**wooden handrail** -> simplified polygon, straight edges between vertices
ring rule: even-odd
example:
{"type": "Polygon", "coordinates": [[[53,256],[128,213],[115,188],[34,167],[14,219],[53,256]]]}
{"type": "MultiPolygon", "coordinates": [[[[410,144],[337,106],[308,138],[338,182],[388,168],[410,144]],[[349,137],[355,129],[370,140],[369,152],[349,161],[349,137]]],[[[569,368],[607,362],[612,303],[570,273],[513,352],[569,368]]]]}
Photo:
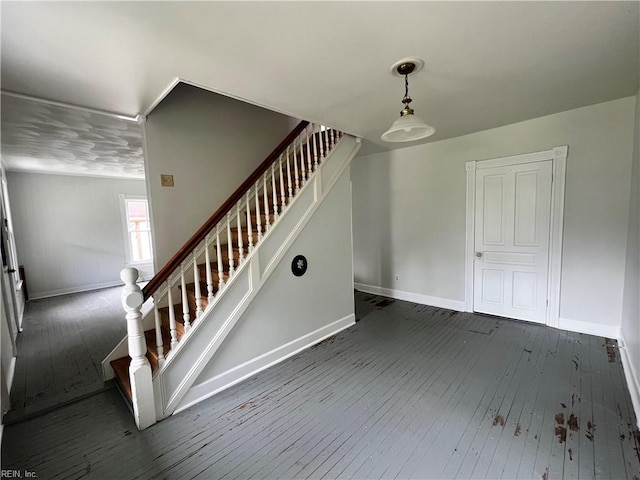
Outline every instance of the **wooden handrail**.
{"type": "Polygon", "coordinates": [[[308,121],[301,121],[291,132],[266,158],[253,172],[231,195],[216,211],[156,274],[142,290],[145,302],[156,291],[194,250],[205,238],[208,233],[224,218],[229,210],[239,201],[243,198],[249,188],[253,186],[272,164],[307,126],[308,121]]]}

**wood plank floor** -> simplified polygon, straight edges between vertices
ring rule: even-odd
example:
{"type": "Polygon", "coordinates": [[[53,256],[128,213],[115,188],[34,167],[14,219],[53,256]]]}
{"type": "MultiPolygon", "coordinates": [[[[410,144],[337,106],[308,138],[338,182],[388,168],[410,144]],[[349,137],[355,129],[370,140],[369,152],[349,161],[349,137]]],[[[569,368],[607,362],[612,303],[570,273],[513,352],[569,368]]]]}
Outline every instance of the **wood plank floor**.
{"type": "Polygon", "coordinates": [[[477,478],[538,479],[575,478],[640,479],[638,432],[617,349],[604,338],[566,332],[522,322],[456,312],[356,293],[357,325],[224,392],[139,433],[116,390],[108,390],[52,412],[5,428],[2,449],[2,468],[33,471],[42,479],[190,479],[247,478],[270,479],[477,478]]]}
{"type": "Polygon", "coordinates": [[[126,334],[126,322],[120,298],[121,287],[116,287],[29,301],[26,307],[22,332],[18,335],[16,369],[10,397],[11,409],[4,421],[10,423],[69,402],[104,389],[101,362],[111,350],[126,334]]]}

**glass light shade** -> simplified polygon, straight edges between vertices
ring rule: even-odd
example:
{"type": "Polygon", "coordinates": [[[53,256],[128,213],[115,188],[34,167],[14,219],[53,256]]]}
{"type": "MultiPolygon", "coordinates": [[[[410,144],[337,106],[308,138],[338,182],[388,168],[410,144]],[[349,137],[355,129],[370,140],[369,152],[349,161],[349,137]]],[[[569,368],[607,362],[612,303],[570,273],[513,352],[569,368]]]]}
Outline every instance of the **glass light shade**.
{"type": "Polygon", "coordinates": [[[412,114],[408,114],[398,118],[386,132],[381,137],[382,140],[388,142],[407,142],[426,138],[435,133],[435,128],[426,124],[423,120],[412,114]]]}

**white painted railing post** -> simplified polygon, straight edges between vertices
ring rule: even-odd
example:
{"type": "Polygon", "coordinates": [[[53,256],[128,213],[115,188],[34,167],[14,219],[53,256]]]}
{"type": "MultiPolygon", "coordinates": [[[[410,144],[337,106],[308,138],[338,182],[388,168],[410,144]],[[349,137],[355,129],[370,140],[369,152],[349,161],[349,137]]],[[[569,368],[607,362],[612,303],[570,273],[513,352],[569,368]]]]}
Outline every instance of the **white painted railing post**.
{"type": "Polygon", "coordinates": [[[191,326],[190,319],[190,313],[188,299],[188,294],[186,284],[184,269],[184,265],[181,265],[181,297],[182,305],[183,319],[184,329],[185,333],[190,330],[191,326]]]}
{"type": "Polygon", "coordinates": [[[318,164],[318,156],[317,139],[318,135],[316,135],[315,130],[315,126],[314,124],[313,131],[313,148],[314,166],[317,170],[318,164]]]}
{"type": "Polygon", "coordinates": [[[310,136],[309,129],[310,129],[309,125],[306,129],[306,154],[308,170],[309,174],[313,171],[312,168],[312,158],[310,146],[310,136]]]}
{"type": "Polygon", "coordinates": [[[279,217],[278,202],[276,183],[275,166],[275,164],[272,164],[271,169],[272,196],[273,206],[273,210],[275,218],[276,219],[279,217]]]}
{"type": "Polygon", "coordinates": [[[266,174],[263,177],[263,201],[264,205],[265,223],[266,221],[265,227],[265,231],[270,230],[271,221],[270,217],[269,204],[269,200],[268,196],[266,174]]]}
{"type": "Polygon", "coordinates": [[[141,307],[143,303],[143,294],[136,282],[139,276],[138,270],[134,268],[126,268],[121,271],[121,279],[125,284],[121,296],[122,305],[126,313],[128,342],[129,355],[131,359],[129,373],[132,395],[132,401],[135,421],[138,429],[142,430],[156,423],[156,415],[151,366],[146,356],[147,348],[142,322],[141,307]]]}

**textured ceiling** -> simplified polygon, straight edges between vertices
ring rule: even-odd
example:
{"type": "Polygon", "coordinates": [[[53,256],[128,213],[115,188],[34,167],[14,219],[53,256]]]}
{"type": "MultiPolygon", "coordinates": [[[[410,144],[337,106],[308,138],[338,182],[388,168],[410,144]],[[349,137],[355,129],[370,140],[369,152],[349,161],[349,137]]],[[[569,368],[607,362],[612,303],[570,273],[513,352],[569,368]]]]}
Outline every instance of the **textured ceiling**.
{"type": "Polygon", "coordinates": [[[423,142],[437,141],[636,94],[640,84],[640,1],[424,2],[378,1],[330,2],[179,2],[163,1],[27,2],[1,1],[1,81],[3,90],[130,116],[147,113],[178,79],[291,116],[328,125],[365,138],[363,153],[405,146],[384,144],[379,137],[400,113],[403,81],[388,74],[388,67],[400,58],[413,55],[425,60],[425,69],[411,77],[410,90],[416,114],[436,128],[436,134],[423,142]]]}
{"type": "Polygon", "coordinates": [[[109,115],[45,103],[3,94],[0,101],[1,113],[1,148],[3,164],[8,170],[34,172],[133,178],[144,178],[144,171],[141,127],[138,122],[109,115]]]}

